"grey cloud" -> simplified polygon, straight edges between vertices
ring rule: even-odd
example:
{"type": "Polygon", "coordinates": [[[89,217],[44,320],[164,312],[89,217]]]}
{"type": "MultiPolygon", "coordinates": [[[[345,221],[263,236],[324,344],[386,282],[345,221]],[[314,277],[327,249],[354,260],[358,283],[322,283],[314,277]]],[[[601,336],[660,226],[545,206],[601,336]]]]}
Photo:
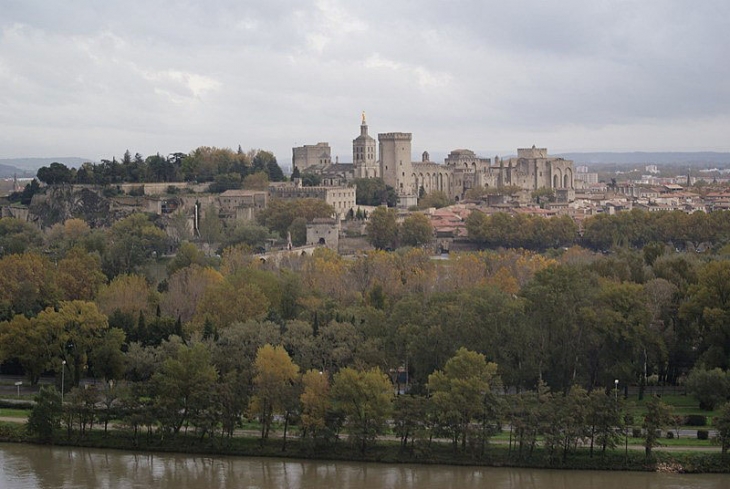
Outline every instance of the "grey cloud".
{"type": "Polygon", "coordinates": [[[288,161],[292,145],[329,140],[336,153],[347,160],[361,110],[367,110],[373,132],[394,130],[413,131],[415,144],[435,151],[460,146],[508,148],[531,135],[549,140],[533,142],[553,147],[605,150],[622,147],[643,132],[646,141],[666,141],[667,149],[681,149],[700,142],[710,149],[728,149],[728,142],[713,136],[728,128],[730,109],[727,54],[730,34],[723,24],[730,14],[730,3],[720,0],[695,2],[645,0],[609,1],[391,1],[347,2],[335,0],[287,1],[217,1],[44,2],[31,0],[5,2],[0,28],[0,156],[19,156],[36,142],[37,151],[54,155],[56,147],[77,148],[73,153],[98,157],[127,149],[144,153],[189,150],[199,144],[264,147],[274,150],[281,161],[288,161]],[[710,130],[682,132],[676,129],[690,124],[710,130]]]}

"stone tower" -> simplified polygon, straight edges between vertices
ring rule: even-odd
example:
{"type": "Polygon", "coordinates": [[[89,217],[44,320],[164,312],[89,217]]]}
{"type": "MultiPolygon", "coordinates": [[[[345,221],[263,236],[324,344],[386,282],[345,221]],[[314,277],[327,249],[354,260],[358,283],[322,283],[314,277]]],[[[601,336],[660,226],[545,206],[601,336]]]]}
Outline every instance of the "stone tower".
{"type": "Polygon", "coordinates": [[[355,178],[375,178],[381,175],[376,153],[376,143],[375,139],[368,135],[368,126],[366,122],[365,114],[363,111],[359,136],[353,140],[353,162],[355,178]]]}
{"type": "Polygon", "coordinates": [[[411,147],[412,133],[394,133],[382,133],[378,135],[380,160],[380,173],[385,183],[394,188],[399,198],[399,206],[406,207],[417,204],[417,193],[415,188],[411,158],[411,147]]]}

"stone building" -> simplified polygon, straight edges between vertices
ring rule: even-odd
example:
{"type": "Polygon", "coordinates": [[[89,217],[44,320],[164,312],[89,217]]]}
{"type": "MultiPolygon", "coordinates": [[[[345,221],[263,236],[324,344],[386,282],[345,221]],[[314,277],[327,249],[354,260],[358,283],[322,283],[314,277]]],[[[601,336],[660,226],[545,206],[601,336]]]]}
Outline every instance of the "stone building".
{"type": "MultiPolygon", "coordinates": [[[[353,163],[326,163],[309,164],[308,169],[323,176],[323,182],[342,184],[350,178],[370,178],[381,177],[386,184],[394,188],[399,198],[399,207],[407,208],[417,203],[419,195],[436,191],[444,192],[451,200],[460,201],[469,188],[515,186],[527,191],[532,191],[542,188],[554,189],[558,200],[566,202],[574,199],[574,174],[572,161],[549,156],[546,148],[521,148],[517,150],[517,156],[506,159],[495,158],[493,163],[489,158],[478,157],[473,151],[466,149],[452,150],[443,163],[431,162],[428,152],[423,152],[421,161],[412,161],[412,134],[401,132],[378,133],[378,154],[376,159],[374,139],[368,135],[368,126],[363,112],[359,136],[353,140],[353,163]]],[[[293,164],[302,170],[307,162],[298,155],[306,148],[330,148],[326,142],[294,149],[293,164]]]]}
{"type": "Polygon", "coordinates": [[[244,220],[251,221],[255,219],[257,213],[265,209],[267,205],[268,195],[267,191],[233,189],[223,192],[218,198],[219,216],[224,219],[231,220],[244,220]]]}
{"type": "Polygon", "coordinates": [[[354,185],[345,187],[341,186],[334,187],[320,186],[304,187],[299,184],[289,184],[271,185],[269,188],[269,197],[274,198],[290,200],[294,199],[311,198],[319,199],[323,200],[333,207],[338,218],[343,220],[349,211],[355,207],[355,201],[356,189],[354,185]]]}
{"type": "Polygon", "coordinates": [[[293,160],[292,158],[293,167],[303,171],[311,167],[325,167],[331,163],[331,149],[328,143],[324,142],[320,142],[315,145],[308,145],[293,148],[293,160]]]}
{"type": "Polygon", "coordinates": [[[311,223],[306,224],[306,241],[307,245],[316,245],[325,246],[336,251],[338,250],[339,242],[339,232],[340,230],[339,221],[335,219],[320,218],[315,218],[311,223]]]}
{"type": "Polygon", "coordinates": [[[368,126],[366,122],[365,113],[363,112],[362,116],[360,136],[353,140],[353,164],[355,172],[355,178],[376,178],[381,176],[381,171],[376,152],[376,143],[375,139],[368,135],[368,126]]]}

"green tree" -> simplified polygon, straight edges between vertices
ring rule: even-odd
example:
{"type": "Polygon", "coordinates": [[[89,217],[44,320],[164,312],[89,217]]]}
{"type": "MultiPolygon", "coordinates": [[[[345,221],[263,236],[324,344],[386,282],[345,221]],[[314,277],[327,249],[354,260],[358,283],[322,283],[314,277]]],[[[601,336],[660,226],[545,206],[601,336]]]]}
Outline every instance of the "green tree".
{"type": "Polygon", "coordinates": [[[47,167],[40,167],[37,172],[37,177],[40,181],[49,185],[71,183],[72,179],[72,172],[65,164],[54,162],[47,167]]]}
{"type": "Polygon", "coordinates": [[[376,249],[384,249],[394,247],[397,236],[397,229],[396,214],[394,210],[383,207],[377,207],[371,214],[368,222],[366,226],[368,240],[376,249]]]}
{"type": "Polygon", "coordinates": [[[658,445],[658,441],[660,437],[660,431],[667,425],[671,423],[672,410],[670,406],[662,402],[660,398],[656,396],[652,396],[646,404],[646,412],[642,426],[645,431],[645,439],[644,444],[645,448],[645,452],[647,459],[651,457],[653,447],[658,445]]]}
{"type": "Polygon", "coordinates": [[[399,240],[401,245],[410,246],[421,246],[430,243],[433,238],[433,230],[429,218],[423,214],[418,213],[414,213],[405,218],[400,228],[399,235],[399,240]]]}
{"type": "Polygon", "coordinates": [[[301,178],[302,182],[302,186],[306,187],[310,187],[319,186],[321,183],[321,177],[317,174],[306,170],[302,173],[301,178]]]}
{"type": "Polygon", "coordinates": [[[366,371],[360,371],[347,367],[334,374],[331,392],[335,408],[340,410],[346,415],[347,425],[354,444],[359,447],[362,454],[375,441],[377,436],[383,433],[386,427],[386,422],[392,412],[393,387],[388,377],[377,368],[366,371]]]}
{"type": "Polygon", "coordinates": [[[99,377],[107,381],[122,378],[125,366],[125,358],[122,349],[125,343],[125,334],[121,329],[115,328],[110,328],[104,332],[97,345],[90,353],[90,361],[95,377],[99,377]]]}
{"type": "Polygon", "coordinates": [[[593,454],[594,442],[598,444],[601,448],[602,453],[605,454],[607,449],[614,449],[619,441],[620,433],[617,428],[621,427],[621,411],[616,391],[612,396],[603,390],[597,389],[590,393],[587,406],[586,423],[589,432],[591,457],[593,454]]]}
{"type": "Polygon", "coordinates": [[[271,234],[267,228],[252,222],[242,221],[236,223],[226,237],[224,247],[226,248],[242,244],[247,245],[252,250],[263,249],[268,240],[275,236],[271,234]]]}
{"type": "Polygon", "coordinates": [[[688,392],[696,397],[699,402],[699,407],[704,410],[712,410],[717,406],[724,403],[730,399],[730,374],[719,368],[707,370],[697,367],[691,371],[686,380],[686,387],[688,392]]]}
{"type": "Polygon", "coordinates": [[[352,363],[355,351],[362,341],[361,335],[357,331],[351,323],[332,320],[327,325],[321,326],[315,339],[315,346],[320,362],[318,366],[324,371],[332,373],[352,363]]]}
{"type": "Polygon", "coordinates": [[[22,315],[15,315],[12,320],[0,323],[0,358],[4,361],[14,359],[18,361],[32,385],[37,385],[41,374],[52,367],[52,360],[55,354],[48,343],[50,332],[35,320],[29,319],[22,315]]]}
{"type": "Polygon", "coordinates": [[[167,246],[167,236],[165,232],[153,224],[145,214],[135,213],[113,224],[108,235],[109,244],[106,259],[108,275],[116,275],[120,273],[131,273],[150,261],[162,256],[167,246]]]}
{"type": "Polygon", "coordinates": [[[725,458],[730,447],[730,402],[722,405],[719,409],[719,413],[713,420],[713,425],[717,430],[719,439],[721,446],[723,459],[725,458]]]}
{"type": "Polygon", "coordinates": [[[305,218],[301,217],[296,217],[292,222],[288,229],[288,234],[291,234],[292,246],[301,246],[306,244],[307,222],[305,218]]]}
{"type": "Polygon", "coordinates": [[[166,359],[151,379],[155,395],[154,399],[157,415],[164,430],[177,434],[186,422],[195,422],[197,417],[204,413],[214,395],[218,373],[210,361],[210,354],[205,345],[198,343],[190,347],[184,346],[180,347],[176,356],[166,359]]]}
{"type": "Polygon", "coordinates": [[[51,442],[54,436],[54,432],[60,427],[62,411],[62,406],[60,393],[54,387],[42,387],[35,399],[35,404],[32,409],[28,418],[28,422],[26,427],[28,432],[44,442],[51,442]]]}
{"type": "Polygon", "coordinates": [[[418,200],[418,207],[422,209],[430,208],[431,207],[440,208],[448,206],[453,203],[446,194],[445,192],[439,191],[432,191],[427,194],[418,200]]]}
{"type": "Polygon", "coordinates": [[[176,271],[189,266],[194,265],[205,267],[208,263],[204,252],[200,251],[195,244],[188,242],[183,242],[180,246],[175,256],[168,265],[168,273],[172,274],[176,271]]]}
{"type": "Polygon", "coordinates": [[[223,223],[219,216],[218,211],[215,206],[212,204],[205,208],[202,218],[200,219],[199,228],[200,236],[203,241],[209,245],[219,242],[223,236],[223,223]]]}
{"type": "Polygon", "coordinates": [[[440,423],[451,436],[455,448],[461,438],[462,450],[466,450],[466,444],[472,422],[481,418],[486,408],[486,401],[492,383],[495,379],[497,372],[497,365],[493,363],[488,363],[483,355],[462,347],[446,363],[443,370],[436,371],[428,377],[428,388],[441,419],[440,423]]]}
{"type": "Polygon", "coordinates": [[[537,368],[537,377],[547,382],[553,390],[567,392],[578,376],[587,374],[584,368],[591,323],[586,320],[590,315],[598,288],[595,277],[576,267],[563,265],[546,268],[537,273],[532,280],[522,289],[521,294],[527,301],[526,306],[527,319],[532,325],[530,343],[532,362],[537,368]]]}
{"type": "Polygon", "coordinates": [[[0,258],[9,254],[21,254],[32,248],[40,247],[43,243],[43,238],[37,227],[29,223],[16,218],[8,217],[0,218],[0,258]]]}
{"type": "Polygon", "coordinates": [[[532,192],[531,196],[538,204],[542,204],[555,201],[555,189],[546,187],[543,187],[532,192]]]}
{"type": "Polygon", "coordinates": [[[266,173],[269,181],[278,182],[284,180],[284,175],[276,160],[275,156],[271,152],[267,151],[259,150],[255,155],[252,162],[254,171],[261,171],[266,173]]]}
{"type": "Polygon", "coordinates": [[[556,459],[558,453],[562,453],[562,459],[564,463],[569,453],[586,432],[586,422],[589,406],[588,394],[582,387],[572,386],[568,394],[553,395],[544,412],[548,414],[543,430],[544,436],[544,443],[552,462],[556,459]]]}
{"type": "Polygon", "coordinates": [[[318,357],[317,346],[312,326],[309,322],[297,320],[288,320],[285,325],[285,330],[282,335],[282,344],[291,354],[293,361],[304,370],[307,370],[321,367],[318,357]]]}
{"type": "Polygon", "coordinates": [[[699,271],[697,284],[689,287],[687,300],[682,303],[680,310],[680,318],[688,322],[693,328],[687,338],[700,355],[699,361],[707,368],[713,368],[717,367],[727,370],[730,366],[730,261],[724,260],[708,262],[699,271]]]}
{"type": "Polygon", "coordinates": [[[356,204],[360,205],[375,206],[386,205],[394,208],[397,203],[397,195],[395,191],[392,187],[386,185],[382,178],[358,178],[353,182],[356,187],[356,204]]]}
{"type": "Polygon", "coordinates": [[[101,344],[108,327],[107,317],[99,311],[93,302],[81,301],[66,301],[60,303],[57,311],[52,308],[47,308],[37,316],[36,321],[41,330],[47,332],[46,343],[59,362],[66,361],[70,374],[66,381],[77,387],[85,370],[88,366],[89,357],[101,344]]]}
{"type": "Polygon", "coordinates": [[[288,232],[295,219],[302,218],[309,222],[316,218],[324,218],[331,217],[335,210],[323,200],[311,198],[289,200],[274,199],[270,201],[266,209],[256,215],[260,224],[279,234],[282,238],[286,238],[288,232]]]}
{"type": "Polygon", "coordinates": [[[216,175],[213,182],[210,185],[208,190],[212,193],[220,193],[234,189],[240,189],[242,186],[242,179],[240,173],[228,173],[216,175]]]}
{"type": "Polygon", "coordinates": [[[395,399],[393,418],[394,428],[395,434],[400,438],[401,448],[406,449],[410,440],[412,448],[416,439],[424,435],[427,428],[427,413],[429,405],[428,399],[422,396],[408,395],[399,395],[395,399]]]}

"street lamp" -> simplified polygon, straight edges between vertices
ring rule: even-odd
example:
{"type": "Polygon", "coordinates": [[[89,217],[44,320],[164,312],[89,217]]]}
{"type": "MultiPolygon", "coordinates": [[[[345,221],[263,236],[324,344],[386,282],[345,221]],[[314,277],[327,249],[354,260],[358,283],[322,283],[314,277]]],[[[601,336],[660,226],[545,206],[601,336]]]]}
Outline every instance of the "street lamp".
{"type": "Polygon", "coordinates": [[[62,362],[62,384],[61,395],[62,405],[63,403],[64,398],[65,378],[65,367],[67,363],[64,359],[62,362]]]}
{"type": "Polygon", "coordinates": [[[619,380],[617,379],[616,378],[614,382],[615,386],[615,400],[617,403],[618,392],[618,388],[619,380]]]}

